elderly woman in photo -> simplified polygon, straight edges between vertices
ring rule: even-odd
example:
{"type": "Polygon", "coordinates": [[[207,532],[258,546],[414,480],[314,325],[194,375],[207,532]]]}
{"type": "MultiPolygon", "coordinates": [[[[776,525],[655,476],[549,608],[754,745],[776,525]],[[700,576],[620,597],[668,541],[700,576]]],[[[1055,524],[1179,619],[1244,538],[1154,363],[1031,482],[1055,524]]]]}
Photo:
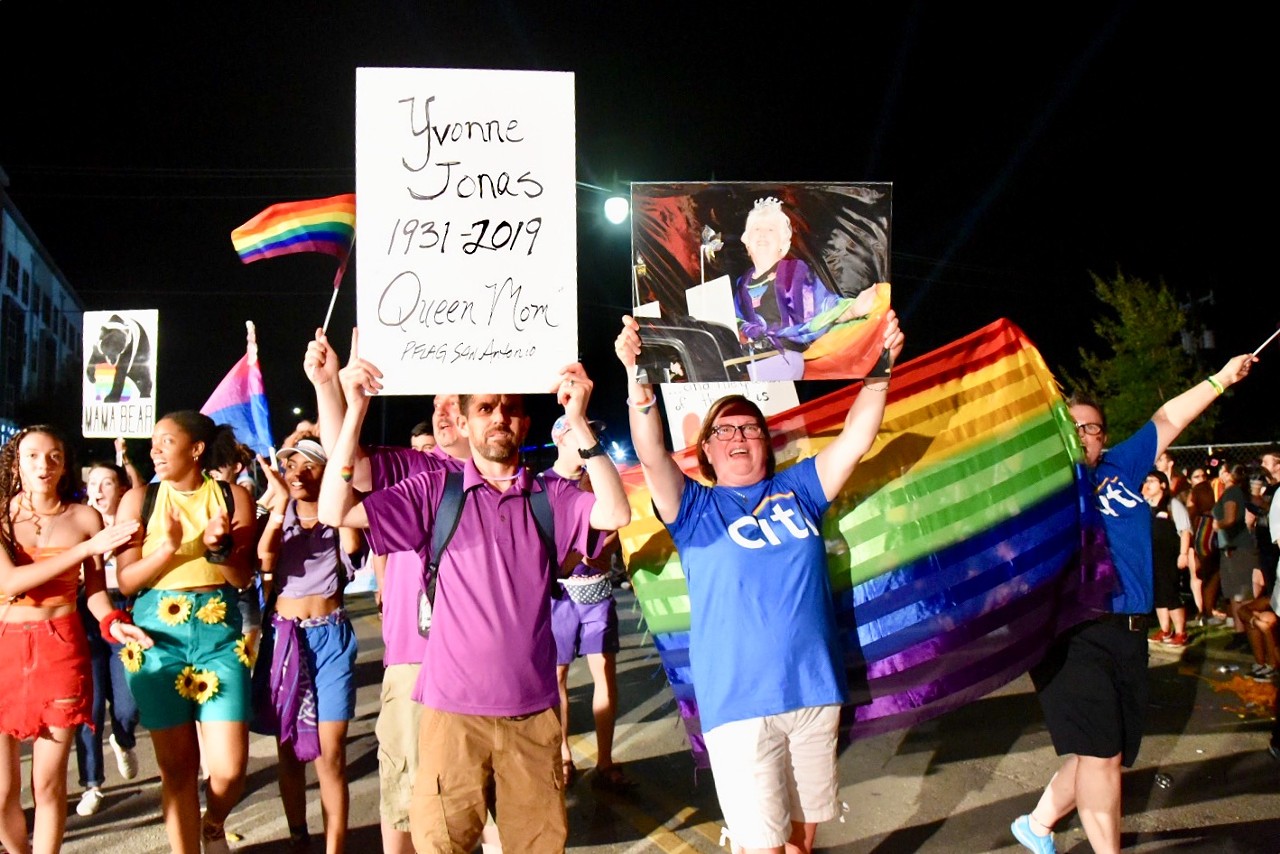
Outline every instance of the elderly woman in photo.
{"type": "Polygon", "coordinates": [[[792,226],[778,199],[771,197],[757,200],[746,220],[742,241],[752,262],[750,268],[737,281],[734,293],[735,308],[740,324],[740,334],[753,351],[774,353],[749,363],[749,375],[755,381],[781,381],[802,379],[804,372],[803,352],[835,323],[865,315],[874,296],[874,289],[865,289],[866,302],[852,303],[826,287],[804,260],[786,257],[791,250],[792,226]]]}

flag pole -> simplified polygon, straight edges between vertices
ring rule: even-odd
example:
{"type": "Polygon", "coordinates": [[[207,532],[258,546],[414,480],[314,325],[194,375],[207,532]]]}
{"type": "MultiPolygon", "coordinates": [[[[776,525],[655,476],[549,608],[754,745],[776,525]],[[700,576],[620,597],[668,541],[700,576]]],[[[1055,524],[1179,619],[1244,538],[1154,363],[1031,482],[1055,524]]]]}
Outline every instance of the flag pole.
{"type": "Polygon", "coordinates": [[[246,320],[247,340],[246,352],[249,364],[255,363],[258,358],[258,347],[256,339],[256,329],[253,320],[246,320]]]}
{"type": "Polygon", "coordinates": [[[322,325],[322,334],[327,334],[327,330],[336,301],[338,294],[341,282],[344,276],[351,254],[354,249],[354,237],[353,237],[351,246],[343,259],[335,276],[333,286],[333,290],[324,321],[322,325]]]}

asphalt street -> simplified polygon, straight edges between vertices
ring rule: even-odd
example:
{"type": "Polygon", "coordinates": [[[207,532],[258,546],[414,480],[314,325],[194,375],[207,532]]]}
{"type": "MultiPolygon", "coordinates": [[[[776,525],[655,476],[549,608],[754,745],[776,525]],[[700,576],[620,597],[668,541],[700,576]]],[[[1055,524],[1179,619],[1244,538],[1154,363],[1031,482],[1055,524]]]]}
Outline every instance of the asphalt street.
{"type": "MultiPolygon", "coordinates": [[[[1148,733],[1136,766],[1124,775],[1124,848],[1140,852],[1280,852],[1280,767],[1267,751],[1277,686],[1248,679],[1248,655],[1223,650],[1227,629],[1198,634],[1182,653],[1153,648],[1148,733]]],[[[844,818],[819,828],[817,850],[855,854],[910,852],[1022,852],[1007,828],[1012,819],[1030,809],[1057,765],[1029,680],[1023,677],[971,705],[916,727],[860,741],[844,749],[840,758],[841,799],[848,806],[844,818]]],[[[675,703],[630,591],[617,591],[624,639],[619,661],[620,712],[614,754],[638,785],[624,796],[597,791],[590,784],[594,760],[589,673],[581,660],[570,670],[572,731],[578,775],[569,792],[570,851],[586,854],[697,853],[722,851],[720,815],[710,772],[695,771],[675,703]]],[[[64,851],[156,853],[168,850],[160,816],[158,780],[151,743],[143,729],[139,744],[140,773],[133,781],[121,781],[108,748],[106,797],[98,814],[85,818],[73,812],[79,797],[74,753],[68,769],[70,810],[64,851]]],[[[349,847],[355,851],[380,851],[375,736],[382,654],[378,618],[370,595],[352,596],[350,608],[360,641],[357,708],[348,745],[351,808],[349,847]]],[[[246,795],[226,824],[236,851],[281,852],[288,834],[277,793],[274,740],[252,735],[246,795]]],[[[1058,828],[1057,843],[1060,852],[1090,851],[1074,815],[1058,828]]],[[[310,773],[309,822],[315,851],[323,850],[318,790],[310,773]]],[[[29,757],[23,757],[23,777],[29,776],[29,757]]],[[[23,791],[30,821],[30,789],[23,791]]]]}

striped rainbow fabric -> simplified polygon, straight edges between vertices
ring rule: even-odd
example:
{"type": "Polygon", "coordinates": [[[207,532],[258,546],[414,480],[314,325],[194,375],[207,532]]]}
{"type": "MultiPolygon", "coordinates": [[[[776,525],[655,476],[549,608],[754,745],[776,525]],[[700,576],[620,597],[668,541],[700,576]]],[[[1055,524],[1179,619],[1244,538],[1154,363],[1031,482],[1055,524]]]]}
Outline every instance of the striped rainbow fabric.
{"type": "MultiPolygon", "coordinates": [[[[977,699],[1027,672],[1056,633],[1103,610],[1114,579],[1095,509],[1082,484],[1079,442],[1057,385],[1036,349],[1016,326],[1003,319],[945,347],[896,367],[880,436],[824,519],[830,572],[845,643],[850,687],[843,734],[854,737],[907,727],[977,699]]],[[[688,657],[689,599],[673,542],[654,514],[639,466],[622,472],[633,512],[633,522],[622,531],[622,544],[635,592],[677,700],[697,765],[707,767],[688,657]]],[[[836,436],[859,384],[770,418],[779,469],[816,453],[836,436]]],[[[691,447],[676,456],[681,468],[696,478],[696,458],[691,447]]]]}
{"type": "Polygon", "coordinates": [[[231,240],[243,263],[294,253],[315,252],[332,255],[345,262],[354,240],[355,210],[355,194],[344,194],[323,199],[274,204],[231,232],[231,240]]]}

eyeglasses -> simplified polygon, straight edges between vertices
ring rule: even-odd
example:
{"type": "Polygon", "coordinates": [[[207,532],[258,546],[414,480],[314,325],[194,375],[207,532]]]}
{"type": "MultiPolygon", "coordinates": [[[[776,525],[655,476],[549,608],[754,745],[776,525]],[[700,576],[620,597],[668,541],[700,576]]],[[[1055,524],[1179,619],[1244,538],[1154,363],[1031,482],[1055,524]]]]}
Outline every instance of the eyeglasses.
{"type": "Polygon", "coordinates": [[[1074,427],[1077,431],[1086,435],[1095,436],[1100,434],[1103,430],[1103,425],[1095,422],[1088,423],[1075,423],[1074,427]]]}
{"type": "Polygon", "coordinates": [[[754,440],[761,439],[764,434],[764,430],[759,424],[750,423],[741,425],[732,425],[724,424],[711,427],[710,432],[714,437],[721,441],[731,441],[736,433],[740,432],[744,440],[754,440]]]}

